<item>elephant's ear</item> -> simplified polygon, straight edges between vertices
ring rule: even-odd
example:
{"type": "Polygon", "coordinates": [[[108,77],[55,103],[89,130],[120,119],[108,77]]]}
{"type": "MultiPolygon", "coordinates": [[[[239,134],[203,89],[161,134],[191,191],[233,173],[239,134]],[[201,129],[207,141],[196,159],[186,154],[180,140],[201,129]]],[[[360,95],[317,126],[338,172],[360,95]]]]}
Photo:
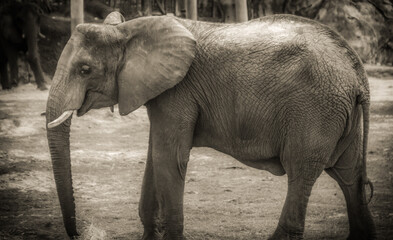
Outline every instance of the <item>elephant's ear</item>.
{"type": "Polygon", "coordinates": [[[154,98],[166,90],[172,88],[184,78],[193,60],[195,53],[195,40],[192,34],[174,18],[168,17],[146,17],[137,19],[118,25],[118,28],[127,35],[127,40],[124,59],[124,64],[119,73],[118,77],[119,97],[118,101],[119,105],[119,111],[121,115],[126,115],[135,110],[152,98],[154,98]]]}

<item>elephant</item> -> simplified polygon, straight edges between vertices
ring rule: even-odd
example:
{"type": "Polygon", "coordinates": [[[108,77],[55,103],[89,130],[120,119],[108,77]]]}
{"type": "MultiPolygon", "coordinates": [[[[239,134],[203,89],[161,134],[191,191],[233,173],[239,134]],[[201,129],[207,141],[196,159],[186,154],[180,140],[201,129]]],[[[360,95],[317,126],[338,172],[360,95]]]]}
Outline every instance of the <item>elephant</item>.
{"type": "Polygon", "coordinates": [[[144,228],[142,239],[184,239],[183,199],[186,172],[191,148],[196,147],[209,147],[233,157],[246,165],[269,172],[278,176],[287,175],[288,181],[287,195],[278,224],[270,239],[299,239],[303,237],[307,204],[314,183],[324,170],[338,182],[345,196],[349,221],[349,239],[374,239],[377,231],[367,203],[372,199],[366,196],[366,186],[371,185],[366,172],[367,143],[369,124],[370,93],[367,77],[361,60],[344,39],[331,29],[315,21],[291,15],[274,15],[235,24],[200,22],[168,16],[142,17],[124,22],[120,13],[114,12],[109,15],[103,24],[82,24],[77,26],[60,56],[48,98],[46,111],[47,135],[56,186],[66,232],[71,237],[77,236],[70,156],[70,126],[73,112],[80,116],[93,109],[118,105],[120,115],[127,115],[145,104],[150,124],[149,143],[139,207],[139,215],[144,228]]]}
{"type": "Polygon", "coordinates": [[[13,86],[17,86],[19,81],[18,78],[18,63],[17,65],[18,53],[21,51],[26,53],[26,58],[34,74],[35,80],[38,88],[45,91],[47,88],[45,84],[44,76],[39,58],[37,40],[38,42],[38,36],[44,37],[40,33],[40,15],[42,11],[36,4],[23,2],[11,2],[10,4],[4,5],[0,11],[0,61],[1,67],[0,71],[1,83],[3,89],[9,89],[13,86]],[[11,78],[9,79],[8,75],[7,64],[10,66],[10,74],[11,78]]]}

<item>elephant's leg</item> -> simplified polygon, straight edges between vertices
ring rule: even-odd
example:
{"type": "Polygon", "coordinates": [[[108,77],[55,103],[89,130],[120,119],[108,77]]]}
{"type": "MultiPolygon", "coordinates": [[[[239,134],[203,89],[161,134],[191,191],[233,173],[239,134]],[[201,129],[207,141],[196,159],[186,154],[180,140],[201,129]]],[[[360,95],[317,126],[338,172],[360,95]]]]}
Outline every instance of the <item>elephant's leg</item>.
{"type": "Polygon", "coordinates": [[[306,210],[310,194],[315,181],[314,179],[307,179],[300,177],[295,180],[288,183],[288,190],[285,202],[279,221],[279,223],[273,235],[270,239],[303,239],[304,226],[305,222],[306,210]]]}
{"type": "Polygon", "coordinates": [[[8,74],[7,66],[7,62],[6,59],[1,56],[0,63],[0,74],[2,89],[10,89],[11,87],[9,83],[8,74]]]}
{"type": "Polygon", "coordinates": [[[155,236],[156,232],[156,227],[155,218],[158,214],[158,203],[156,197],[153,169],[152,154],[152,140],[150,135],[149,144],[148,156],[147,158],[144,176],[140,201],[139,206],[139,215],[141,220],[144,227],[144,233],[142,239],[145,240],[159,238],[155,236]]]}
{"type": "Polygon", "coordinates": [[[301,148],[298,144],[294,144],[299,146],[294,146],[285,150],[282,156],[283,160],[282,160],[284,168],[288,176],[288,189],[285,202],[279,221],[278,225],[273,235],[270,239],[303,239],[304,226],[305,222],[307,204],[314,184],[324,169],[330,155],[329,148],[321,149],[317,146],[313,147],[301,148]]]}
{"type": "Polygon", "coordinates": [[[34,54],[30,53],[27,54],[27,59],[32,70],[34,74],[35,79],[37,86],[40,90],[46,90],[47,88],[45,84],[45,82],[42,69],[40,64],[39,57],[38,53],[34,54]]]}
{"type": "Polygon", "coordinates": [[[158,137],[157,135],[155,139],[153,136],[153,147],[152,151],[153,163],[153,169],[156,191],[156,195],[160,210],[159,223],[165,230],[164,235],[164,239],[169,239],[173,240],[178,239],[183,239],[183,199],[185,180],[186,169],[189,156],[189,148],[182,147],[180,142],[174,142],[170,140],[168,141],[164,136],[158,137]]]}
{"type": "Polygon", "coordinates": [[[327,173],[338,182],[344,194],[346,200],[347,210],[349,220],[350,232],[348,239],[376,239],[376,232],[375,225],[367,204],[367,198],[365,192],[365,186],[362,180],[362,146],[360,133],[359,135],[358,133],[355,139],[340,157],[334,167],[326,170],[327,173]]]}
{"type": "MultiPolygon", "coordinates": [[[[183,199],[186,170],[192,143],[193,125],[189,123],[187,119],[178,119],[174,116],[168,115],[158,110],[153,111],[149,110],[149,116],[151,125],[149,146],[151,155],[148,160],[151,160],[146,167],[144,186],[142,201],[140,208],[145,230],[144,235],[146,239],[160,236],[164,239],[176,240],[177,239],[183,239],[183,199]],[[147,188],[153,187],[152,190],[147,188]]],[[[188,114],[183,110],[181,118],[188,114]]]]}
{"type": "Polygon", "coordinates": [[[18,74],[18,61],[17,63],[18,57],[18,51],[17,51],[13,49],[9,49],[7,55],[8,55],[10,70],[10,84],[15,87],[18,86],[19,81],[18,74]]]}

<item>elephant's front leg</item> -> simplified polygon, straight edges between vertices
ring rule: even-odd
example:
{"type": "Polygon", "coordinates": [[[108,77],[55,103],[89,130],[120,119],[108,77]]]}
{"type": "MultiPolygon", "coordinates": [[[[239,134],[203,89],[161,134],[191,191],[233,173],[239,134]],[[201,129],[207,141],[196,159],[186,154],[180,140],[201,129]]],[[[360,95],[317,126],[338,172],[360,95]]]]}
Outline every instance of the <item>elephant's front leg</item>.
{"type": "Polygon", "coordinates": [[[7,60],[6,62],[5,57],[3,58],[4,57],[0,55],[0,79],[2,87],[2,89],[10,89],[11,87],[11,86],[8,79],[7,60]]]}
{"type": "Polygon", "coordinates": [[[18,53],[15,49],[11,48],[7,50],[7,54],[9,59],[10,73],[10,83],[12,87],[14,87],[18,86],[19,81],[18,76],[18,53]]]}
{"type": "Polygon", "coordinates": [[[143,240],[156,239],[160,237],[154,235],[159,232],[155,231],[156,228],[155,217],[158,213],[158,202],[156,198],[156,193],[155,188],[156,190],[154,179],[153,171],[152,152],[152,140],[150,135],[149,142],[149,147],[144,176],[140,201],[139,206],[139,215],[141,220],[144,227],[144,233],[142,238],[143,240]]]}
{"type": "Polygon", "coordinates": [[[33,53],[28,53],[27,58],[28,61],[32,70],[33,70],[34,75],[37,86],[40,90],[46,90],[47,88],[45,84],[44,76],[43,73],[39,59],[39,56],[37,52],[33,53]]]}
{"type": "Polygon", "coordinates": [[[149,155],[144,179],[143,188],[140,206],[140,215],[145,229],[143,239],[156,239],[161,237],[164,239],[183,239],[183,197],[186,171],[189,155],[191,140],[191,134],[184,133],[184,130],[178,129],[177,125],[172,127],[164,123],[158,124],[151,120],[151,129],[149,145],[149,155]]]}

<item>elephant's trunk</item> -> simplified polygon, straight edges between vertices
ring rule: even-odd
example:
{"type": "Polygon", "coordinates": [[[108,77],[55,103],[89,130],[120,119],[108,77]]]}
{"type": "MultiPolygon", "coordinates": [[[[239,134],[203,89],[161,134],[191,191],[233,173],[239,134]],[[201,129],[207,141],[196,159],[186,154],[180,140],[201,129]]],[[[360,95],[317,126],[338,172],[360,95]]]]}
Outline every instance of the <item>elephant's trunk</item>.
{"type": "MultiPolygon", "coordinates": [[[[69,118],[55,128],[47,128],[47,137],[50,150],[55,181],[62,212],[64,224],[68,235],[71,237],[77,236],[75,213],[75,206],[73,193],[72,180],[70,156],[70,143],[69,139],[70,133],[71,115],[69,118]]],[[[64,83],[65,81],[54,79],[49,95],[47,103],[46,116],[46,120],[47,124],[58,118],[63,112],[63,100],[65,95],[64,91],[66,88],[64,83]]]]}

